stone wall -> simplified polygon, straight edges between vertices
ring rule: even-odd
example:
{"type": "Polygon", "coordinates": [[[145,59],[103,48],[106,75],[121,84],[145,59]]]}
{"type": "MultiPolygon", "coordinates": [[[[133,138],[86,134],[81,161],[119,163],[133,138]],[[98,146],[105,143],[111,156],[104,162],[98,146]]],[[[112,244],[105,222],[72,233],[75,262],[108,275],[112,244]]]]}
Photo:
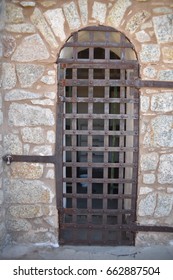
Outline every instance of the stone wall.
{"type": "MultiPolygon", "coordinates": [[[[173,25],[173,3],[169,0],[162,1],[150,0],[104,0],[96,1],[92,0],[58,1],[5,1],[0,6],[1,17],[0,25],[1,31],[0,52],[1,60],[0,69],[1,73],[0,120],[0,127],[2,131],[0,135],[0,157],[6,153],[36,155],[52,155],[54,151],[55,139],[56,107],[57,87],[56,83],[57,71],[55,63],[59,52],[64,43],[71,33],[87,26],[101,24],[114,27],[125,34],[134,45],[140,64],[140,74],[143,79],[173,81],[173,37],[172,33],[173,25]]],[[[173,225],[173,167],[173,118],[172,114],[173,100],[173,91],[165,89],[143,89],[139,90],[141,95],[140,122],[140,143],[139,176],[137,219],[139,223],[144,224],[173,225]]],[[[0,242],[4,245],[6,235],[13,242],[50,242],[56,244],[58,240],[58,217],[56,206],[54,171],[54,166],[50,164],[14,163],[9,167],[4,164],[2,173],[2,159],[0,165],[0,173],[3,177],[0,181],[0,242]]],[[[173,239],[173,234],[141,233],[137,235],[136,244],[145,244],[167,242],[173,239]]]]}

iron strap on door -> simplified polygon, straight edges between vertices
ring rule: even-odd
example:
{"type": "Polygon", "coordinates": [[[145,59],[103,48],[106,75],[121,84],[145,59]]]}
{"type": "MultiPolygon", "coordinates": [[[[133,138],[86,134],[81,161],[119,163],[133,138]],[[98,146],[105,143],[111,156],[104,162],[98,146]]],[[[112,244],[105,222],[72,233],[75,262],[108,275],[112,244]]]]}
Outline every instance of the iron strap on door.
{"type": "Polygon", "coordinates": [[[173,88],[173,82],[140,80],[138,76],[138,61],[129,58],[130,52],[134,48],[124,35],[112,28],[104,27],[89,27],[78,33],[74,33],[69,41],[65,43],[64,49],[72,51],[72,56],[58,59],[58,94],[57,117],[56,144],[55,154],[51,156],[7,155],[2,158],[9,164],[16,162],[32,162],[51,163],[55,164],[57,205],[60,215],[60,243],[91,244],[133,244],[134,240],[133,232],[142,231],[154,231],[173,232],[173,227],[136,225],[136,202],[138,159],[138,117],[139,102],[138,89],[142,87],[173,88]],[[102,237],[98,238],[101,231],[102,237]]]}

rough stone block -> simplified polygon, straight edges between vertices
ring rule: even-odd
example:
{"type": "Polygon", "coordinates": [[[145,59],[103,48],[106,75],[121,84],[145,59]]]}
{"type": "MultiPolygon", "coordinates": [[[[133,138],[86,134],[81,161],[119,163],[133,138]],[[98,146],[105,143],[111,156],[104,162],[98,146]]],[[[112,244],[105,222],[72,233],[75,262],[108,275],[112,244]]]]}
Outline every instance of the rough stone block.
{"type": "Polygon", "coordinates": [[[147,246],[162,245],[166,245],[170,244],[170,241],[173,240],[173,233],[157,232],[138,232],[136,238],[136,245],[139,246],[147,246]]]}
{"type": "Polygon", "coordinates": [[[31,1],[21,1],[20,4],[21,6],[26,7],[33,7],[37,4],[35,2],[31,1]]]}
{"type": "Polygon", "coordinates": [[[9,124],[16,126],[37,126],[42,125],[47,126],[51,126],[55,124],[53,113],[50,109],[44,108],[37,106],[25,104],[12,103],[10,106],[9,113],[9,124]]]}
{"type": "Polygon", "coordinates": [[[26,127],[21,129],[22,139],[25,142],[36,144],[43,144],[45,142],[44,129],[43,129],[40,127],[33,128],[29,127],[26,127]]]}
{"type": "Polygon", "coordinates": [[[163,57],[163,61],[166,63],[173,63],[173,46],[168,46],[170,47],[163,47],[162,49],[163,57]]]}
{"type": "Polygon", "coordinates": [[[6,182],[5,199],[6,203],[23,204],[28,204],[43,203],[47,203],[47,204],[51,203],[53,198],[54,198],[54,195],[50,189],[46,184],[41,181],[37,180],[27,180],[17,179],[13,179],[10,181],[6,182]]]}
{"type": "Polygon", "coordinates": [[[79,28],[81,25],[81,23],[77,8],[77,7],[75,3],[71,1],[72,2],[63,5],[63,8],[67,22],[68,22],[69,28],[73,30],[79,28]]]}
{"type": "Polygon", "coordinates": [[[164,15],[153,17],[154,28],[155,32],[158,42],[158,43],[162,43],[173,42],[173,38],[172,27],[173,14],[168,14],[170,15],[164,15]]]}
{"type": "Polygon", "coordinates": [[[61,41],[64,41],[66,38],[64,27],[65,19],[64,15],[61,8],[57,8],[59,9],[49,10],[44,13],[44,15],[51,27],[55,35],[60,38],[61,41]]]}
{"type": "Polygon", "coordinates": [[[40,4],[45,7],[48,8],[58,3],[56,2],[58,1],[54,1],[48,0],[50,1],[44,1],[42,2],[41,0],[40,4]]]}
{"type": "Polygon", "coordinates": [[[159,164],[158,175],[158,182],[161,184],[173,184],[173,154],[164,154],[166,155],[161,155],[159,164]]]}
{"type": "Polygon", "coordinates": [[[150,102],[150,98],[147,96],[143,96],[141,95],[140,99],[141,111],[143,112],[147,112],[149,108],[150,102]]]}
{"type": "Polygon", "coordinates": [[[147,42],[151,40],[150,36],[143,30],[142,30],[138,32],[135,33],[137,34],[135,34],[138,41],[144,43],[142,42],[147,42]]]}
{"type": "Polygon", "coordinates": [[[52,147],[49,145],[45,145],[43,146],[37,146],[33,148],[32,154],[40,155],[44,156],[42,155],[51,155],[53,154],[52,147]]]}
{"type": "Polygon", "coordinates": [[[95,1],[92,8],[92,17],[98,21],[99,21],[100,24],[103,24],[105,21],[107,11],[107,7],[106,4],[99,2],[95,1]]]}
{"type": "Polygon", "coordinates": [[[50,143],[54,144],[55,142],[55,132],[52,130],[51,130],[47,132],[47,141],[50,143]]]}
{"type": "Polygon", "coordinates": [[[154,214],[155,206],[156,208],[157,194],[155,193],[150,193],[145,197],[141,199],[138,207],[138,215],[141,216],[152,216],[154,214]]]}
{"type": "Polygon", "coordinates": [[[18,8],[15,4],[9,3],[7,3],[6,6],[6,21],[12,23],[17,23],[24,22],[24,20],[23,9],[19,7],[18,8]]]}
{"type": "Polygon", "coordinates": [[[31,179],[38,179],[42,177],[43,173],[43,165],[42,165],[38,163],[29,163],[23,162],[22,164],[20,163],[13,163],[11,167],[12,171],[12,177],[14,178],[31,179]]]}
{"type": "Polygon", "coordinates": [[[108,17],[108,22],[110,22],[115,28],[119,26],[121,22],[128,7],[131,6],[131,1],[129,0],[117,0],[110,12],[109,16],[108,17]]]}
{"type": "Polygon", "coordinates": [[[143,177],[143,183],[146,184],[154,184],[155,180],[155,175],[153,174],[144,174],[143,177]]]}
{"type": "Polygon", "coordinates": [[[14,205],[9,207],[7,211],[7,216],[15,218],[28,219],[34,218],[41,217],[44,215],[44,211],[43,213],[41,205],[36,204],[36,205],[14,205]]]}
{"type": "Polygon", "coordinates": [[[151,101],[151,110],[153,111],[160,112],[158,111],[163,112],[169,112],[173,111],[173,92],[166,92],[168,93],[164,92],[166,93],[155,94],[152,96],[151,101]]]}
{"type": "Polygon", "coordinates": [[[23,151],[22,147],[22,143],[17,135],[9,133],[10,134],[5,135],[4,138],[4,154],[8,153],[17,154],[22,154],[23,151]]]}
{"type": "Polygon", "coordinates": [[[3,123],[3,114],[1,110],[0,111],[0,125],[4,124],[3,123]]]}
{"type": "Polygon", "coordinates": [[[32,99],[41,97],[41,94],[37,93],[35,93],[28,91],[20,89],[15,89],[10,91],[5,94],[5,101],[14,101],[21,100],[32,99]]]}
{"type": "Polygon", "coordinates": [[[143,171],[156,170],[158,163],[159,159],[159,155],[155,152],[151,152],[153,153],[143,154],[141,157],[141,170],[143,171]]]}
{"type": "Polygon", "coordinates": [[[4,89],[11,89],[15,87],[17,80],[15,70],[15,65],[11,63],[3,63],[2,66],[2,85],[4,89]]]}
{"type": "Polygon", "coordinates": [[[42,82],[48,85],[54,85],[55,83],[55,76],[51,76],[47,75],[45,77],[44,75],[41,79],[42,82]]]}
{"type": "Polygon", "coordinates": [[[10,57],[13,53],[16,47],[16,41],[14,37],[12,35],[8,34],[8,35],[6,34],[2,36],[2,40],[3,54],[4,57],[10,57]]]}
{"type": "MultiPolygon", "coordinates": [[[[172,194],[168,194],[160,192],[161,193],[158,193],[157,205],[156,206],[154,213],[154,217],[158,218],[163,217],[165,217],[169,215],[170,214],[173,207],[173,198],[172,194]]],[[[173,176],[173,173],[172,174],[173,176]]]]}
{"type": "Polygon", "coordinates": [[[146,63],[150,62],[154,62],[159,61],[160,57],[160,50],[159,45],[153,44],[143,44],[142,47],[142,51],[140,53],[140,58],[142,62],[146,63]]]}
{"type": "Polygon", "coordinates": [[[32,24],[28,23],[22,23],[20,24],[8,24],[5,26],[5,30],[9,32],[22,33],[35,33],[36,31],[35,27],[32,24]]]}
{"type": "Polygon", "coordinates": [[[48,99],[43,99],[41,100],[31,100],[31,103],[36,105],[49,106],[54,106],[55,104],[52,100],[48,99]]]}
{"type": "Polygon", "coordinates": [[[139,195],[140,194],[141,195],[145,195],[153,191],[153,189],[145,186],[146,187],[140,187],[139,195]]]}
{"type": "Polygon", "coordinates": [[[14,220],[7,220],[6,224],[7,226],[7,230],[10,231],[29,231],[32,227],[31,225],[27,220],[23,219],[16,219],[14,220]]]}
{"type": "Polygon", "coordinates": [[[40,65],[28,64],[18,64],[16,65],[17,75],[22,88],[29,87],[30,87],[41,78],[44,72],[44,66],[40,65]]]}
{"type": "Polygon", "coordinates": [[[2,190],[0,190],[0,205],[3,204],[4,200],[4,195],[2,190]]]}
{"type": "Polygon", "coordinates": [[[171,69],[169,70],[163,70],[159,71],[159,80],[166,81],[173,81],[173,70],[171,69]]]}
{"type": "Polygon", "coordinates": [[[132,17],[128,22],[126,28],[126,30],[130,32],[130,33],[134,33],[140,26],[140,25],[148,19],[151,15],[150,13],[144,10],[143,10],[139,12],[138,12],[133,16],[132,17]]]}
{"type": "Polygon", "coordinates": [[[155,145],[153,146],[169,147],[173,147],[173,128],[172,130],[173,122],[173,116],[165,115],[161,116],[158,116],[152,120],[152,130],[154,133],[153,138],[150,140],[152,141],[151,144],[155,145]]]}
{"type": "Polygon", "coordinates": [[[78,3],[80,11],[82,23],[83,25],[87,25],[88,21],[88,0],[78,0],[78,3]]]}
{"type": "Polygon", "coordinates": [[[17,48],[14,53],[12,57],[12,60],[22,62],[27,62],[34,61],[38,60],[38,61],[46,59],[50,58],[49,57],[49,53],[43,41],[39,35],[37,34],[33,34],[35,35],[31,35],[24,38],[21,43],[17,48]]]}
{"type": "Polygon", "coordinates": [[[4,243],[5,245],[6,235],[6,228],[4,223],[0,223],[0,248],[3,247],[4,243]]]}
{"type": "Polygon", "coordinates": [[[143,74],[148,78],[152,79],[156,77],[157,75],[157,70],[152,66],[147,66],[149,67],[145,67],[143,71],[143,74]]]}
{"type": "Polygon", "coordinates": [[[31,15],[31,19],[32,23],[36,26],[50,46],[56,48],[58,47],[58,44],[55,38],[53,33],[52,32],[45,19],[44,18],[43,14],[41,12],[38,8],[35,8],[33,14],[31,15]]]}

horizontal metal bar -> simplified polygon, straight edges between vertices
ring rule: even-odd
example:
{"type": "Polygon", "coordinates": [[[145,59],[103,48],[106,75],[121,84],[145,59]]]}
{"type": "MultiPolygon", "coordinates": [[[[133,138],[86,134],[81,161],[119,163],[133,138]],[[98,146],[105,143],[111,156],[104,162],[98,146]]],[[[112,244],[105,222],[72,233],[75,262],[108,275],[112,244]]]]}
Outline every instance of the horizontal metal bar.
{"type": "Polygon", "coordinates": [[[82,194],[64,193],[63,196],[65,198],[80,199],[80,198],[93,199],[103,199],[101,200],[106,199],[131,199],[136,197],[135,195],[129,194],[106,194],[108,195],[102,194],[93,194],[89,195],[86,193],[87,194],[82,194]]]}
{"type": "Polygon", "coordinates": [[[127,210],[129,209],[121,209],[123,210],[115,209],[85,209],[69,208],[65,208],[63,209],[59,209],[59,211],[61,215],[65,214],[69,214],[71,215],[75,214],[78,215],[99,214],[99,215],[108,214],[108,215],[110,214],[114,216],[120,214],[130,214],[135,213],[135,209],[131,210],[133,209],[127,210]]]}
{"type": "Polygon", "coordinates": [[[85,179],[81,178],[77,178],[75,179],[71,177],[72,178],[63,178],[63,182],[70,183],[91,183],[89,182],[94,183],[109,183],[107,184],[112,183],[117,184],[130,183],[134,183],[135,181],[136,180],[128,179],[111,179],[97,178],[93,178],[89,177],[85,179]]]}
{"type": "Polygon", "coordinates": [[[89,168],[87,167],[93,168],[91,167],[106,168],[110,167],[115,168],[113,167],[121,168],[130,167],[137,168],[137,164],[131,163],[102,163],[96,162],[98,163],[88,162],[87,163],[81,162],[72,163],[70,162],[65,162],[64,161],[63,166],[68,167],[84,167],[89,168]]]}
{"type": "Polygon", "coordinates": [[[173,227],[167,226],[147,225],[131,224],[130,226],[129,224],[129,229],[133,230],[131,231],[136,231],[136,232],[140,231],[153,232],[173,232],[173,227]]]}
{"type": "Polygon", "coordinates": [[[173,81],[163,81],[147,80],[141,80],[139,79],[135,81],[135,86],[139,88],[143,87],[160,88],[173,88],[173,81]]]}
{"type": "Polygon", "coordinates": [[[60,100],[64,102],[77,103],[77,102],[81,103],[85,102],[86,103],[122,103],[120,104],[125,103],[139,103],[139,99],[134,98],[128,99],[130,98],[83,98],[77,97],[79,98],[69,97],[62,97],[62,100],[60,100]]]}
{"type": "Polygon", "coordinates": [[[105,59],[96,59],[92,60],[88,59],[71,59],[59,58],[57,62],[61,64],[61,68],[62,68],[83,69],[123,69],[125,70],[130,69],[138,69],[139,67],[139,65],[137,61],[133,61],[129,60],[124,61],[115,59],[110,59],[108,63],[105,59]]]}
{"type": "Polygon", "coordinates": [[[87,151],[92,152],[115,152],[113,151],[125,152],[129,151],[134,152],[138,152],[138,147],[78,147],[64,146],[63,149],[65,151],[74,151],[72,152],[76,151],[89,152],[87,151]]]}
{"type": "Polygon", "coordinates": [[[107,120],[112,119],[138,119],[138,114],[133,115],[127,114],[86,114],[83,113],[79,114],[64,114],[63,117],[67,119],[109,119],[107,120]]]}
{"type": "Polygon", "coordinates": [[[16,155],[10,154],[12,155],[5,155],[3,158],[4,161],[8,163],[8,161],[10,165],[11,162],[23,162],[40,163],[51,163],[55,164],[56,163],[56,159],[55,155],[49,156],[30,155],[16,155]],[[10,158],[10,161],[7,160],[10,158]]]}
{"type": "Polygon", "coordinates": [[[104,42],[102,41],[83,41],[71,42],[67,42],[64,44],[64,48],[69,47],[79,48],[82,47],[91,48],[89,47],[98,48],[102,47],[105,48],[131,48],[133,47],[131,43],[125,42],[113,42],[105,40],[104,42]]]}
{"type": "Polygon", "coordinates": [[[74,130],[76,131],[70,130],[64,130],[64,132],[63,133],[67,135],[75,135],[79,136],[80,135],[87,135],[85,136],[92,135],[100,135],[117,136],[137,136],[139,134],[138,131],[119,131],[107,130],[109,131],[105,130],[74,130]]]}

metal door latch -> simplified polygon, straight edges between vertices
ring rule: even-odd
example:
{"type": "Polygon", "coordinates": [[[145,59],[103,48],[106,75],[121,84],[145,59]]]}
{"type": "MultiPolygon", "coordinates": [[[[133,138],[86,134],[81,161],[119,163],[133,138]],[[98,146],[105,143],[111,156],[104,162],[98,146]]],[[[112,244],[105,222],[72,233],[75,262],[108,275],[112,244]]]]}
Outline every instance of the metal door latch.
{"type": "Polygon", "coordinates": [[[8,165],[10,165],[12,163],[13,159],[12,155],[8,154],[4,156],[3,159],[6,163],[8,165]]]}

